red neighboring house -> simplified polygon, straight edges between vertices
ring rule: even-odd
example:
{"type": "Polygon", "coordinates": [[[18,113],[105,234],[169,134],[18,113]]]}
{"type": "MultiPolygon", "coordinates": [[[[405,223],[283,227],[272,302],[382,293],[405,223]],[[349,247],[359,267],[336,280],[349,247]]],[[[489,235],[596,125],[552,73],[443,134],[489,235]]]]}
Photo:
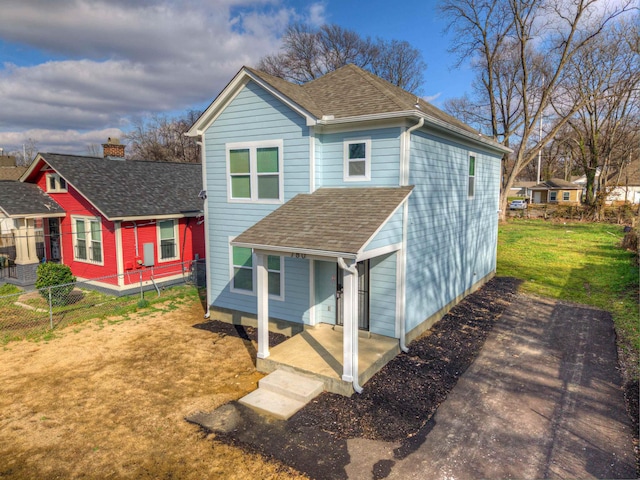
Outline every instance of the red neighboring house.
{"type": "Polygon", "coordinates": [[[58,204],[66,214],[62,217],[44,218],[45,256],[47,261],[60,262],[70,266],[73,273],[80,280],[92,280],[92,285],[120,294],[129,293],[139,288],[141,279],[144,286],[181,280],[191,261],[205,257],[204,225],[202,213],[203,201],[197,196],[202,187],[201,165],[194,164],[124,160],[124,146],[105,144],[105,158],[49,153],[39,153],[21,178],[22,182],[35,184],[58,204]]]}

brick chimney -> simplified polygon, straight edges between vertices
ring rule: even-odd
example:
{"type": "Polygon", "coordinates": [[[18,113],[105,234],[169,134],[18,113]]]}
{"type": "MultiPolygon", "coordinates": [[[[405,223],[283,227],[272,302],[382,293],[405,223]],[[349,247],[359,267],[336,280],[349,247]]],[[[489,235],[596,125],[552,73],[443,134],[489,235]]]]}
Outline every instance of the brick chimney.
{"type": "Polygon", "coordinates": [[[102,144],[103,148],[103,154],[104,158],[113,158],[124,159],[125,155],[125,146],[120,144],[120,142],[118,138],[109,137],[107,143],[102,144]]]}

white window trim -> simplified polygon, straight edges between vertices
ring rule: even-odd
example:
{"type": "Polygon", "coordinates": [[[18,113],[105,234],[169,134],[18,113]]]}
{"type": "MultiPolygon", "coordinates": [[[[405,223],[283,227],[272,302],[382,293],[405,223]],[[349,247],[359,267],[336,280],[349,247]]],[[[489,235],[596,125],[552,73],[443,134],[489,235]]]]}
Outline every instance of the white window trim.
{"type": "Polygon", "coordinates": [[[549,201],[552,202],[556,202],[558,201],[557,197],[558,199],[557,191],[550,191],[549,194],[549,201]],[[554,196],[554,198],[550,198],[552,197],[553,194],[554,196]]]}
{"type": "Polygon", "coordinates": [[[59,174],[55,173],[48,173],[45,175],[46,179],[46,193],[66,193],[68,190],[66,186],[66,181],[59,174]],[[54,179],[55,187],[52,189],[50,185],[51,179],[54,179]],[[61,181],[60,183],[61,177],[65,182],[65,186],[63,189],[61,186],[61,181]]]}
{"type": "Polygon", "coordinates": [[[179,229],[179,223],[178,219],[164,219],[160,220],[156,220],[157,256],[158,263],[170,262],[180,258],[179,229]],[[160,223],[165,221],[169,221],[173,221],[174,227],[175,254],[175,256],[170,258],[161,259],[161,236],[160,223]]]}
{"type": "MultiPolygon", "coordinates": [[[[233,251],[233,246],[230,242],[236,237],[229,237],[229,247],[228,251],[229,255],[229,283],[230,293],[252,296],[256,297],[257,273],[256,267],[257,261],[256,254],[252,253],[252,291],[234,288],[234,274],[233,251]]],[[[280,296],[277,296],[269,294],[269,299],[280,301],[285,301],[285,257],[280,255],[280,296]]]]}
{"type": "Polygon", "coordinates": [[[477,176],[478,156],[475,152],[468,152],[467,161],[467,198],[471,199],[475,198],[475,194],[477,189],[477,184],[476,180],[477,176]],[[474,158],[474,173],[472,176],[469,172],[469,169],[471,160],[471,158],[474,158]],[[473,179],[473,193],[469,195],[469,190],[471,179],[473,179]]]}
{"type": "Polygon", "coordinates": [[[571,196],[569,191],[563,191],[562,194],[562,201],[569,201],[571,200],[571,196]],[[567,198],[564,197],[566,196],[567,198]]]}
{"type": "Polygon", "coordinates": [[[227,200],[231,203],[276,204],[282,204],[284,196],[284,182],[283,161],[284,151],[282,138],[274,140],[255,141],[241,142],[234,142],[225,144],[226,155],[226,168],[227,200]],[[257,154],[257,148],[269,148],[272,147],[277,147],[279,151],[278,153],[279,199],[258,199],[258,191],[257,154]],[[233,198],[232,193],[230,163],[230,151],[238,149],[248,149],[250,160],[250,180],[251,198],[233,198]]]}
{"type": "MultiPolygon", "coordinates": [[[[354,182],[371,181],[371,163],[372,159],[371,144],[371,137],[364,137],[362,138],[345,139],[343,142],[343,181],[348,182],[354,182]],[[365,143],[365,175],[357,176],[349,176],[349,164],[350,160],[348,156],[349,145],[356,144],[365,143]]],[[[362,161],[362,159],[353,159],[357,161],[362,161]]]]}
{"type": "Polygon", "coordinates": [[[99,217],[72,215],[71,217],[72,227],[73,261],[95,265],[104,266],[104,245],[102,231],[102,223],[99,217]],[[77,236],[76,221],[82,219],[85,223],[85,235],[87,259],[77,258],[77,236]],[[91,234],[90,221],[98,222],[99,228],[101,257],[101,261],[95,261],[91,259],[92,245],[93,240],[91,234]]]}

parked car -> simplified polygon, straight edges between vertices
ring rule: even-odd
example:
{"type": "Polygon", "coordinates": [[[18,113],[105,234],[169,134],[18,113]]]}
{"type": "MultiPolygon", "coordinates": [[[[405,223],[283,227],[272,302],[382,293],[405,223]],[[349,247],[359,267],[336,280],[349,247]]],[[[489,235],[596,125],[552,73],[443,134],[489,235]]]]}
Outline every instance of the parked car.
{"type": "Polygon", "coordinates": [[[527,207],[527,202],[524,200],[512,200],[510,203],[509,208],[513,210],[520,209],[526,209],[527,207]]]}

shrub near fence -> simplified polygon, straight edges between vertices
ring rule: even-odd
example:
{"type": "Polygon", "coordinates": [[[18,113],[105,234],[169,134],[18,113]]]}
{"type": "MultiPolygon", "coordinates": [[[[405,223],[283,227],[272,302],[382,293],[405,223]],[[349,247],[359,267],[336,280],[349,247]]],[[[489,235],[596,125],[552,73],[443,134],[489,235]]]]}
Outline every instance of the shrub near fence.
{"type": "Polygon", "coordinates": [[[0,343],[33,337],[37,337],[67,325],[98,318],[117,317],[136,310],[139,305],[164,301],[187,295],[197,294],[197,287],[204,285],[204,261],[185,262],[185,273],[181,280],[172,281],[171,288],[165,288],[160,285],[142,285],[141,290],[133,295],[123,296],[110,295],[99,291],[93,283],[106,278],[88,280],[62,285],[51,286],[27,292],[21,291],[13,293],[3,294],[2,290],[8,289],[0,287],[0,343]]]}

